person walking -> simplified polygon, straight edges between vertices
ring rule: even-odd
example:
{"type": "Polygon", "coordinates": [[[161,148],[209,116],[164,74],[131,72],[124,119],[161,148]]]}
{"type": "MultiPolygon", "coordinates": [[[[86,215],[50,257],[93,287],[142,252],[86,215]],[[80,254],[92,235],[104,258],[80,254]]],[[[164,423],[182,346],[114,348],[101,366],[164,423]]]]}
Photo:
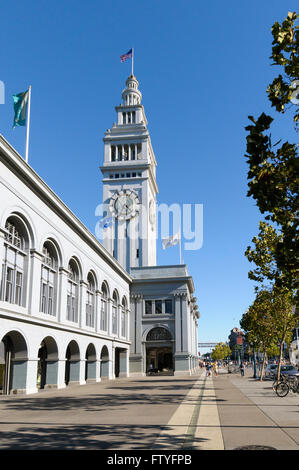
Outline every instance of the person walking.
{"type": "Polygon", "coordinates": [[[241,376],[244,376],[244,368],[245,370],[244,364],[245,363],[241,362],[240,367],[241,376]]]}

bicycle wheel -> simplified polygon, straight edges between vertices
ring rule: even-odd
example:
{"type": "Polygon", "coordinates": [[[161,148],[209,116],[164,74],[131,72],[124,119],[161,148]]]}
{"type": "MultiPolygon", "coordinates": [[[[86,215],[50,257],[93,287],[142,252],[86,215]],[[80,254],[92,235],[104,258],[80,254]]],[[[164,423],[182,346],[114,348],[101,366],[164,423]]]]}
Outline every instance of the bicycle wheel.
{"type": "Polygon", "coordinates": [[[276,394],[280,397],[285,397],[289,392],[289,387],[287,383],[283,382],[279,382],[276,387],[276,394]]]}
{"type": "Polygon", "coordinates": [[[274,392],[276,392],[276,388],[279,382],[276,380],[274,380],[272,384],[272,388],[274,392]]]}

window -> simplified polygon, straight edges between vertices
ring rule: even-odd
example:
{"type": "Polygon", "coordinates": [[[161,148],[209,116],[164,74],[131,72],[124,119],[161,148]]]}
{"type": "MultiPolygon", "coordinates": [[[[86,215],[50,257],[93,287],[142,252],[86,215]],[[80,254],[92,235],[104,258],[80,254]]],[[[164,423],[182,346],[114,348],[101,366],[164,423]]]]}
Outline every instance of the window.
{"type": "Polygon", "coordinates": [[[117,326],[118,320],[118,297],[116,291],[114,291],[113,295],[112,314],[112,334],[117,335],[118,331],[118,324],[117,326]]]}
{"type": "Polygon", "coordinates": [[[133,143],[130,147],[131,149],[131,160],[135,160],[136,159],[135,146],[133,143]]]}
{"type": "Polygon", "coordinates": [[[154,313],[152,311],[152,301],[150,300],[146,300],[145,303],[145,314],[150,314],[154,313]]]}
{"type": "Polygon", "coordinates": [[[172,299],[166,299],[165,302],[165,313],[168,314],[172,314],[173,312],[173,304],[172,299]]]}
{"type": "Polygon", "coordinates": [[[93,327],[94,327],[94,322],[95,300],[95,281],[94,277],[92,273],[88,273],[88,284],[86,294],[86,326],[93,327]]]}
{"type": "Polygon", "coordinates": [[[162,301],[160,300],[155,300],[155,313],[158,314],[162,314],[162,301]]]}
{"type": "Polygon", "coordinates": [[[56,289],[57,281],[57,260],[52,244],[48,242],[46,242],[43,247],[43,257],[41,271],[41,285],[40,290],[41,294],[40,307],[40,311],[46,314],[55,315],[54,297],[54,293],[56,289]]]}
{"type": "Polygon", "coordinates": [[[18,220],[14,221],[14,218],[9,218],[5,224],[4,243],[4,260],[2,272],[1,289],[0,288],[1,299],[7,302],[21,306],[24,306],[25,298],[25,276],[27,272],[27,249],[24,235],[24,230],[21,224],[18,220]]]}
{"type": "Polygon", "coordinates": [[[111,146],[111,161],[116,161],[116,150],[115,146],[111,146]]]}
{"type": "Polygon", "coordinates": [[[12,303],[13,293],[13,280],[14,270],[11,268],[7,267],[6,282],[6,286],[5,301],[12,303]]]}
{"type": "Polygon", "coordinates": [[[69,272],[68,278],[67,301],[67,320],[74,322],[78,322],[78,308],[79,286],[79,270],[76,262],[72,259],[69,264],[68,268],[69,272]]]}
{"type": "Polygon", "coordinates": [[[126,300],[124,297],[122,302],[121,319],[121,335],[122,337],[126,337],[126,318],[127,316],[126,311],[127,305],[126,300]]]}
{"type": "Polygon", "coordinates": [[[103,282],[102,287],[102,291],[101,306],[101,310],[100,329],[103,331],[107,331],[107,313],[108,303],[107,305],[108,299],[108,294],[106,285],[103,282]]]}
{"type": "Polygon", "coordinates": [[[166,299],[164,300],[160,299],[157,299],[153,300],[145,300],[145,314],[148,315],[153,315],[172,314],[173,312],[173,303],[172,299],[166,299]]]}

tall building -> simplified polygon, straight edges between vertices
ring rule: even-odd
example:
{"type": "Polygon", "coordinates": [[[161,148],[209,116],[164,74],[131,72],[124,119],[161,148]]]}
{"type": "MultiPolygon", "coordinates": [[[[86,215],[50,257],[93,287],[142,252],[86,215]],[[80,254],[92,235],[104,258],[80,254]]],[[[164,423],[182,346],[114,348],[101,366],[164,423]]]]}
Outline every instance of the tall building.
{"type": "Polygon", "coordinates": [[[186,265],[172,266],[156,266],[156,252],[157,230],[156,208],[158,188],[156,181],[156,169],[157,163],[151,142],[138,81],[132,74],[126,81],[126,86],[122,93],[122,104],[116,107],[117,121],[104,135],[104,162],[101,168],[103,176],[103,201],[105,208],[105,216],[113,219],[113,223],[104,232],[103,243],[106,248],[130,274],[132,278],[131,293],[131,325],[130,374],[146,374],[150,368],[170,373],[188,374],[197,367],[197,322],[199,314],[195,308],[193,293],[194,286],[186,265]]]}
{"type": "Polygon", "coordinates": [[[110,129],[106,131],[104,139],[104,162],[101,168],[103,176],[103,202],[106,207],[106,214],[115,217],[113,226],[104,231],[103,245],[119,262],[129,273],[131,267],[156,265],[156,198],[158,191],[156,180],[156,160],[147,126],[147,121],[143,105],[141,103],[142,97],[136,77],[132,75],[126,80],[126,87],[122,93],[123,104],[116,106],[117,120],[110,129]]]}

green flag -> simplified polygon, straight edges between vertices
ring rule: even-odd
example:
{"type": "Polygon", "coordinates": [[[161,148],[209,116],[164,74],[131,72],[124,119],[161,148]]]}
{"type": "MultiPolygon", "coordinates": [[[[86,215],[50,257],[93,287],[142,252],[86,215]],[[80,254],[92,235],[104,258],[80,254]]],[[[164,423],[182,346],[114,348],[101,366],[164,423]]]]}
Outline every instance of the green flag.
{"type": "Polygon", "coordinates": [[[14,118],[13,128],[17,126],[25,126],[26,124],[26,117],[28,101],[29,90],[26,91],[18,94],[14,94],[13,97],[15,115],[14,118]]]}

